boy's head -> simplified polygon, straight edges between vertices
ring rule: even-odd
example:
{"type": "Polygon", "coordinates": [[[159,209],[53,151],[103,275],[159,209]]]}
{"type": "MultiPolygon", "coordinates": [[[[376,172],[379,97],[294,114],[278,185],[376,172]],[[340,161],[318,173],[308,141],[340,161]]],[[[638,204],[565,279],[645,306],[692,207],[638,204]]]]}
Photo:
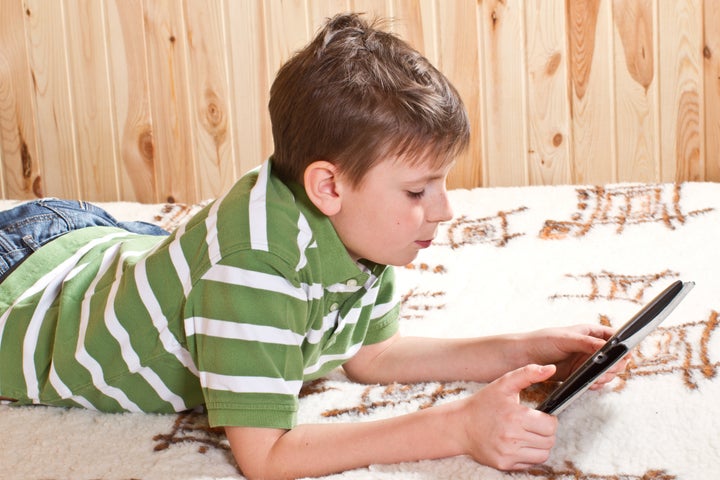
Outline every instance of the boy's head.
{"type": "Polygon", "coordinates": [[[436,165],[449,164],[469,143],[469,122],[461,99],[451,83],[421,55],[402,40],[369,24],[354,13],[331,18],[313,41],[281,67],[272,86],[269,106],[275,147],[273,169],[282,179],[302,183],[305,168],[316,160],[330,161],[353,185],[359,185],[367,172],[377,161],[387,158],[400,158],[418,162],[429,161],[436,165]]]}

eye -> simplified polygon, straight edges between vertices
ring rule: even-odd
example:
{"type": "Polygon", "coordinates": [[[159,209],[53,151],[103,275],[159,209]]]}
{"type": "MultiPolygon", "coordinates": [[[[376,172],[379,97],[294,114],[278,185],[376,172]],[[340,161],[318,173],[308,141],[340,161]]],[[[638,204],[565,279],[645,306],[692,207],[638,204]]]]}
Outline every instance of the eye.
{"type": "Polygon", "coordinates": [[[423,197],[425,193],[425,190],[421,190],[416,192],[414,191],[407,191],[407,194],[410,198],[415,199],[419,199],[423,197]]]}

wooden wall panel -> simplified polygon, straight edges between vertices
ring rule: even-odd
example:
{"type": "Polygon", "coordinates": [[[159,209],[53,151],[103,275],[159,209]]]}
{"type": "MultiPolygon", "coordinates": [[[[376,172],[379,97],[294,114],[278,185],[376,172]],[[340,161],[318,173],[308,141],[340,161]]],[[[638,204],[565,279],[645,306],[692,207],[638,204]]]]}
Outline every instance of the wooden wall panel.
{"type": "Polygon", "coordinates": [[[484,0],[246,0],[3,0],[0,4],[0,198],[31,198],[45,195],[93,200],[166,201],[192,202],[221,195],[240,175],[264,161],[273,151],[267,103],[271,83],[280,65],[313,37],[328,16],[351,10],[389,19],[389,28],[421,51],[451,79],[465,100],[472,125],[471,144],[450,175],[449,187],[457,187],[633,181],[720,181],[720,8],[715,0],[484,0]]]}
{"type": "Polygon", "coordinates": [[[483,83],[483,140],[487,166],[484,172],[484,184],[504,186],[529,183],[529,171],[527,162],[528,142],[528,128],[526,100],[527,91],[526,76],[526,46],[524,12],[522,8],[525,3],[518,1],[510,2],[498,0],[479,3],[481,10],[480,17],[483,54],[480,79],[483,83]]]}
{"type": "Polygon", "coordinates": [[[39,174],[38,152],[36,144],[35,113],[32,98],[32,75],[28,64],[24,23],[25,11],[21,2],[0,2],[0,161],[2,165],[0,169],[0,193],[6,198],[27,199],[43,195],[42,180],[39,174]]]}
{"type": "Polygon", "coordinates": [[[75,136],[75,152],[77,163],[79,190],[84,196],[103,201],[118,200],[116,161],[117,149],[115,118],[113,114],[114,107],[110,90],[105,22],[105,4],[92,0],[74,0],[64,2],[67,66],[67,76],[69,85],[70,105],[75,136]]]}
{"type": "Polygon", "coordinates": [[[716,181],[720,181],[720,3],[715,0],[704,0],[704,23],[703,68],[704,72],[703,85],[704,111],[705,117],[703,142],[705,146],[706,171],[704,179],[716,181]]]}
{"type": "Polygon", "coordinates": [[[570,183],[570,140],[568,92],[568,65],[566,24],[563,14],[564,8],[563,3],[552,0],[544,0],[528,3],[526,11],[526,24],[528,52],[528,96],[528,157],[530,184],[555,184],[570,183]]]}
{"type": "Polygon", "coordinates": [[[656,8],[652,0],[613,0],[613,15],[615,26],[615,53],[614,57],[616,112],[617,156],[618,164],[617,180],[622,181],[656,181],[659,177],[658,101],[656,26],[656,8]]]}
{"type": "Polygon", "coordinates": [[[615,93],[612,70],[613,62],[612,6],[609,1],[593,0],[566,0],[566,16],[568,43],[570,101],[569,101],[572,144],[570,150],[570,183],[606,183],[617,180],[615,93]]]}
{"type": "Polygon", "coordinates": [[[158,191],[156,196],[159,201],[185,201],[189,199],[198,200],[202,198],[198,190],[197,181],[198,170],[193,131],[194,120],[190,103],[188,63],[188,37],[191,33],[186,28],[183,6],[180,0],[144,0],[149,86],[150,90],[154,151],[158,191]]]}
{"type": "Polygon", "coordinates": [[[264,40],[265,36],[264,2],[239,2],[227,0],[227,8],[230,27],[229,31],[230,65],[232,76],[231,94],[235,145],[235,171],[241,174],[258,165],[260,160],[268,157],[272,151],[272,136],[267,106],[269,99],[270,73],[265,67],[268,63],[264,40]]]}
{"type": "Polygon", "coordinates": [[[702,97],[703,93],[702,56],[703,29],[702,18],[702,2],[698,0],[685,0],[681,2],[659,2],[659,32],[664,32],[659,37],[659,98],[663,101],[660,130],[660,178],[664,181],[673,181],[677,176],[694,181],[703,180],[705,171],[702,135],[704,126],[702,97]]]}
{"type": "Polygon", "coordinates": [[[114,0],[108,2],[106,11],[108,43],[109,71],[114,119],[114,124],[117,130],[115,148],[118,153],[117,170],[117,181],[120,199],[147,203],[158,202],[155,161],[155,149],[150,102],[150,96],[144,22],[144,13],[141,0],[114,0]]]}
{"type": "Polygon", "coordinates": [[[482,185],[485,168],[483,164],[484,153],[483,146],[486,140],[482,136],[483,122],[478,121],[483,103],[488,100],[482,98],[483,92],[479,87],[481,76],[479,66],[479,44],[472,38],[480,38],[478,16],[478,7],[474,1],[444,2],[442,8],[435,11],[438,19],[437,44],[437,67],[444,72],[456,88],[463,99],[469,116],[473,120],[471,126],[471,143],[469,149],[459,157],[449,177],[449,183],[456,185],[470,184],[482,185]]]}
{"type": "Polygon", "coordinates": [[[64,2],[48,2],[37,0],[29,0],[24,2],[26,14],[24,18],[29,69],[32,73],[34,91],[32,93],[35,111],[34,119],[36,126],[38,164],[43,184],[44,195],[56,196],[93,198],[80,190],[78,163],[90,162],[91,159],[79,158],[76,143],[76,119],[72,110],[72,96],[79,94],[68,78],[69,72],[64,2]]]}
{"type": "Polygon", "coordinates": [[[238,176],[233,159],[233,122],[230,116],[230,103],[228,99],[230,83],[227,49],[227,37],[226,12],[222,2],[202,3],[190,0],[185,3],[186,28],[191,34],[187,36],[188,43],[190,108],[192,121],[191,127],[196,139],[196,173],[200,198],[214,198],[221,195],[230,188],[238,176]]]}

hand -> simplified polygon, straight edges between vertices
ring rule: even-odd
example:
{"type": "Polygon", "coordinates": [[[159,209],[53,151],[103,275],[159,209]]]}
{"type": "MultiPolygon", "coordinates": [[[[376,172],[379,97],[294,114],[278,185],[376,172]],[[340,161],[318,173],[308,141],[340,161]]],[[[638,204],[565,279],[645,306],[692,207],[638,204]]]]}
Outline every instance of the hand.
{"type": "MultiPolygon", "coordinates": [[[[598,349],[602,347],[614,332],[611,328],[597,325],[577,325],[571,327],[546,329],[528,333],[524,337],[528,363],[547,364],[554,364],[558,368],[553,380],[564,380],[598,349]]],[[[604,374],[590,387],[594,390],[599,389],[611,381],[626,368],[630,357],[630,353],[604,374]]]]}
{"type": "Polygon", "coordinates": [[[465,449],[477,462],[502,470],[516,470],[528,468],[546,461],[555,442],[555,434],[557,427],[557,417],[520,405],[519,398],[520,392],[531,385],[549,379],[555,372],[555,368],[551,366],[528,365],[508,373],[488,385],[479,392],[467,399],[467,420],[464,425],[468,444],[465,449]]]}

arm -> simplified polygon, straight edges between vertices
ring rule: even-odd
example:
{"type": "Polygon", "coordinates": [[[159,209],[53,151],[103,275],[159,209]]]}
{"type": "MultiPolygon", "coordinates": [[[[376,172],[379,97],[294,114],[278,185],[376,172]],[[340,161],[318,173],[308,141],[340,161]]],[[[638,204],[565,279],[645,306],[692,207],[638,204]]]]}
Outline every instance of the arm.
{"type": "Polygon", "coordinates": [[[226,427],[226,432],[234,455],[244,475],[250,478],[292,478],[323,475],[379,463],[393,463],[468,454],[481,463],[505,470],[525,468],[545,461],[553,444],[557,421],[555,417],[519,405],[519,392],[530,385],[546,379],[554,373],[554,367],[528,366],[505,375],[476,394],[459,400],[401,416],[377,421],[339,424],[300,425],[289,431],[273,429],[238,427],[226,427]]]}
{"type": "MultiPolygon", "coordinates": [[[[557,368],[557,379],[564,379],[589,356],[604,344],[614,331],[608,327],[589,325],[579,325],[571,327],[539,330],[533,332],[464,339],[449,339],[394,336],[383,342],[363,347],[358,354],[344,365],[345,372],[354,380],[365,383],[377,383],[462,380],[467,381],[490,382],[511,371],[530,364],[554,364],[557,368]]],[[[600,378],[593,388],[599,388],[614,378],[616,374],[625,368],[627,361],[620,362],[607,374],[600,378]]]]}

